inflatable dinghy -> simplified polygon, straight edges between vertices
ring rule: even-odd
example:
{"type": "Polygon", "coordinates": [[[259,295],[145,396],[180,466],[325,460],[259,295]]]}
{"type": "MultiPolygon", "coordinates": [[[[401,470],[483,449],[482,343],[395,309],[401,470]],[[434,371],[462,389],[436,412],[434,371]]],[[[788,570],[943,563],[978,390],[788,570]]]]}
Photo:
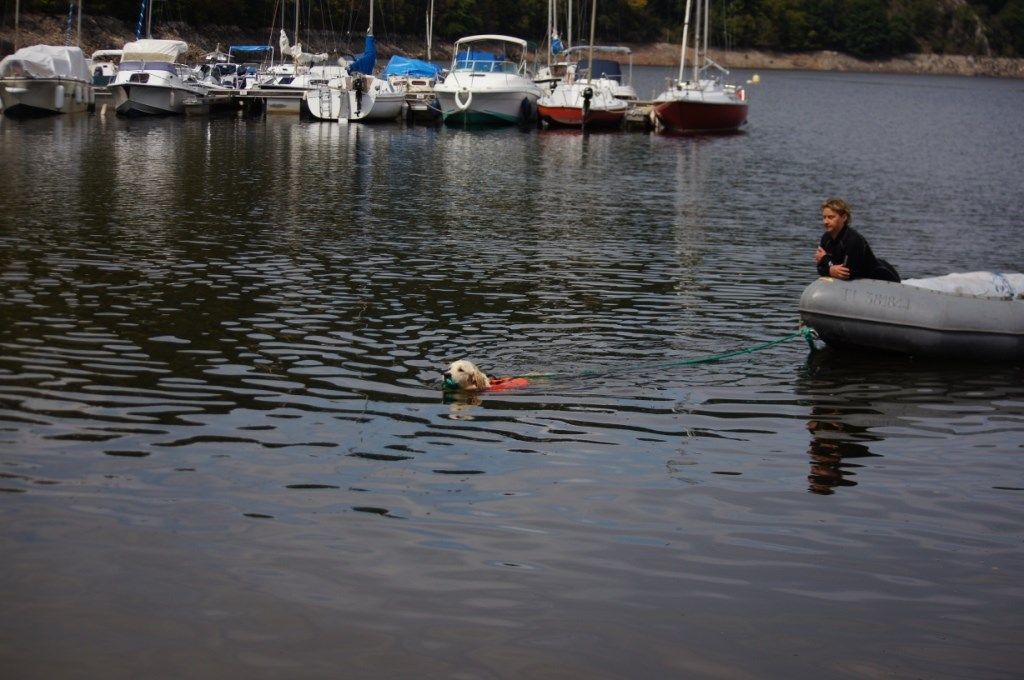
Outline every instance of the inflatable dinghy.
{"type": "Polygon", "coordinates": [[[865,279],[845,281],[824,277],[810,284],[801,295],[799,307],[803,323],[814,330],[828,346],[866,348],[913,355],[967,359],[1024,361],[1024,291],[1014,287],[1020,274],[1010,275],[972,273],[906,281],[902,283],[865,279]],[[980,274],[992,278],[997,285],[986,290],[964,284],[964,277],[976,284],[980,274]]]}

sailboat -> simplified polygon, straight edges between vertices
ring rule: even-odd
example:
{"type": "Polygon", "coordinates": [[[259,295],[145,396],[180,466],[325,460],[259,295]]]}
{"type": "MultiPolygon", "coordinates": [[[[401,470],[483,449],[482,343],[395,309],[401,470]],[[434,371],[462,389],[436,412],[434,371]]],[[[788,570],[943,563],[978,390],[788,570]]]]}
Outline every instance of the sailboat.
{"type": "Polygon", "coordinates": [[[375,39],[373,33],[374,4],[371,0],[369,7],[369,24],[364,43],[364,51],[346,67],[347,74],[332,79],[314,91],[307,92],[303,99],[304,111],[314,119],[344,121],[385,121],[397,119],[405,104],[405,91],[390,80],[373,76],[377,56],[375,39]]]}
{"type": "Polygon", "coordinates": [[[557,83],[553,91],[538,99],[538,114],[541,120],[550,125],[587,128],[615,128],[621,125],[628,109],[628,102],[616,97],[613,88],[613,80],[602,73],[595,77],[594,42],[597,1],[592,1],[589,55],[584,72],[575,71],[575,79],[568,75],[562,82],[557,83]]]}
{"type": "Polygon", "coordinates": [[[687,0],[678,77],[667,90],[658,95],[654,101],[654,114],[659,125],[672,132],[693,133],[715,133],[736,131],[746,123],[748,108],[745,92],[742,87],[723,83],[720,76],[728,75],[728,71],[707,56],[709,0],[687,0]],[[692,79],[685,80],[687,44],[690,24],[691,4],[695,5],[696,17],[694,22],[692,79]],[[703,27],[701,23],[703,9],[703,27]]]}
{"type": "MultiPolygon", "coordinates": [[[[26,117],[86,111],[94,102],[94,91],[89,64],[80,47],[74,46],[33,45],[21,48],[0,60],[0,98],[4,115],[11,117],[26,117]]],[[[80,42],[81,28],[81,6],[79,2],[78,11],[78,33],[80,42]]],[[[16,3],[15,18],[17,36],[18,8],[16,3]]]]}

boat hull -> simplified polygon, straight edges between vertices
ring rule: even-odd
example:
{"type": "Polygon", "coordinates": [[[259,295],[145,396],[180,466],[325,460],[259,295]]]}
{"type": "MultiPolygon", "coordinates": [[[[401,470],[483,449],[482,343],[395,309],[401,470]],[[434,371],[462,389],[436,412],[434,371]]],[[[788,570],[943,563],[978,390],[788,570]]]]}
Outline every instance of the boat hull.
{"type": "Polygon", "coordinates": [[[1008,300],[953,294],[884,281],[869,280],[841,281],[829,278],[822,278],[807,286],[798,305],[803,323],[814,330],[826,344],[838,347],[855,347],[905,354],[970,360],[1024,361],[1024,300],[1008,300]]]}
{"type": "Polygon", "coordinates": [[[655,104],[654,111],[659,122],[669,131],[686,133],[734,132],[747,122],[748,105],[744,102],[721,102],[695,101],[681,100],[668,101],[655,104]]]}
{"type": "Polygon", "coordinates": [[[124,83],[109,86],[115,109],[117,114],[127,116],[170,115],[179,115],[184,113],[186,103],[195,100],[202,100],[205,91],[135,83],[124,83]]]}
{"type": "Polygon", "coordinates": [[[537,89],[512,89],[504,91],[471,91],[463,92],[438,90],[436,94],[445,125],[501,125],[522,124],[533,118],[536,112],[536,103],[540,93],[537,89]]]}
{"type": "Polygon", "coordinates": [[[94,100],[93,86],[89,83],[60,78],[46,79],[24,78],[6,78],[0,81],[0,98],[2,102],[4,115],[14,118],[21,117],[36,117],[67,113],[77,113],[87,111],[94,100]]]}
{"type": "Polygon", "coordinates": [[[589,128],[601,128],[612,129],[621,126],[626,112],[625,108],[612,111],[591,108],[585,115],[583,109],[578,107],[566,107],[538,105],[538,114],[542,121],[555,126],[580,128],[585,126],[589,128]]]}

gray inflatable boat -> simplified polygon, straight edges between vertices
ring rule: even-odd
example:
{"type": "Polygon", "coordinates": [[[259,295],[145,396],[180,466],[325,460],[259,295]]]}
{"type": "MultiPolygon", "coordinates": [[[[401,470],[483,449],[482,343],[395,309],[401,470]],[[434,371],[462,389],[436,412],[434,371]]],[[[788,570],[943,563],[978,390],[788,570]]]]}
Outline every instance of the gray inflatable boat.
{"type": "Polygon", "coordinates": [[[805,288],[799,303],[801,318],[827,345],[860,347],[907,354],[966,359],[1024,361],[1024,298],[1003,299],[938,291],[885,281],[863,279],[848,281],[820,278],[805,288]]]}

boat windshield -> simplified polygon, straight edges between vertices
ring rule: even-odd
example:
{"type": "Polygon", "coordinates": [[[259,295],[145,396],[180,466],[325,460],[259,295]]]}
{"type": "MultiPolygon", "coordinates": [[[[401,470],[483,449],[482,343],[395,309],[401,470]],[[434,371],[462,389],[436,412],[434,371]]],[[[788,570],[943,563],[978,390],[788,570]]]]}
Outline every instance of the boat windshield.
{"type": "Polygon", "coordinates": [[[156,71],[165,71],[171,73],[177,73],[177,65],[171,62],[149,61],[125,61],[120,63],[119,68],[122,71],[139,71],[143,70],[156,71]]]}

